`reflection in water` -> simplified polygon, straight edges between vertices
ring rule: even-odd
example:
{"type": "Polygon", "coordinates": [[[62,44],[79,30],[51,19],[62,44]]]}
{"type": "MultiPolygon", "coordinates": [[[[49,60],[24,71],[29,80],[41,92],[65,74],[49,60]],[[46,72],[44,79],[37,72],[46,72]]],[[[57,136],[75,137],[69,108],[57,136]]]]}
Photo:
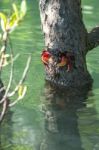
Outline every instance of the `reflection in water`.
{"type": "Polygon", "coordinates": [[[9,110],[7,114],[6,114],[4,119],[1,125],[0,126],[0,150],[37,150],[38,147],[41,140],[40,137],[41,139],[42,130],[42,126],[44,127],[43,123],[42,118],[41,112],[37,112],[39,111],[34,109],[35,108],[30,109],[20,106],[16,106],[16,108],[14,109],[9,110]]]}
{"type": "Polygon", "coordinates": [[[43,104],[42,111],[44,112],[45,122],[45,135],[40,147],[40,150],[79,150],[83,150],[79,132],[78,123],[78,117],[77,112],[80,108],[85,107],[86,103],[85,103],[88,96],[89,89],[90,91],[91,89],[91,85],[86,85],[88,86],[84,87],[77,89],[78,88],[72,89],[74,88],[68,89],[64,88],[54,87],[54,85],[49,84],[51,83],[46,82],[44,96],[45,94],[45,101],[44,99],[43,104]]]}
{"type": "Polygon", "coordinates": [[[8,110],[5,116],[5,117],[0,125],[0,150],[12,150],[12,146],[13,148],[11,139],[12,137],[12,131],[13,133],[12,128],[13,125],[12,118],[13,113],[9,110],[8,110]]]}

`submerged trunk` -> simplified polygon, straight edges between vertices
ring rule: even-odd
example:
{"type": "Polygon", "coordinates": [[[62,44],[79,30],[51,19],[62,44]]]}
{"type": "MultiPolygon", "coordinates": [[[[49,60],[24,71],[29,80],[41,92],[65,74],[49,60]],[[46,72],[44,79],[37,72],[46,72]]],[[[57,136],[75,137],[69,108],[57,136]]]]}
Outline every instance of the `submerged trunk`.
{"type": "Polygon", "coordinates": [[[65,89],[67,88],[60,88],[53,85],[53,86],[48,82],[46,82],[45,87],[44,94],[44,98],[42,98],[42,104],[43,102],[42,109],[42,110],[44,114],[45,124],[44,137],[42,137],[42,141],[40,145],[40,150],[80,150],[84,150],[82,146],[82,141],[80,136],[79,123],[79,117],[78,112],[86,107],[86,101],[88,97],[88,94],[91,88],[91,85],[89,85],[79,88],[72,88],[68,90],[65,89]]]}
{"type": "Polygon", "coordinates": [[[51,59],[50,61],[47,61],[47,66],[45,63],[46,75],[46,79],[56,84],[63,85],[68,87],[72,86],[73,87],[88,84],[86,83],[92,82],[92,80],[87,70],[86,61],[86,54],[88,50],[89,41],[88,38],[88,34],[86,30],[82,20],[81,5],[81,1],[79,0],[40,0],[40,11],[42,27],[44,34],[46,51],[50,53],[51,59]]]}

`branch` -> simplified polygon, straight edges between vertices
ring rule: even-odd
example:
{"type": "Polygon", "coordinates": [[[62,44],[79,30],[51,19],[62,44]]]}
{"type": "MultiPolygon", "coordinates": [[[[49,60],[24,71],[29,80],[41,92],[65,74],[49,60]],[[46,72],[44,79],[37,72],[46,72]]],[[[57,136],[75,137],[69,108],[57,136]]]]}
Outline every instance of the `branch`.
{"type": "Polygon", "coordinates": [[[7,99],[5,99],[4,103],[3,101],[3,105],[2,108],[3,106],[1,114],[0,115],[0,123],[2,121],[4,116],[7,109],[7,99]]]}
{"type": "Polygon", "coordinates": [[[87,47],[87,51],[89,51],[98,46],[99,44],[99,27],[96,27],[92,29],[91,32],[88,33],[88,44],[87,42],[88,46],[87,47]]]}
{"type": "Polygon", "coordinates": [[[7,87],[5,91],[5,93],[3,97],[0,102],[0,104],[4,102],[6,99],[10,88],[12,83],[13,77],[13,69],[14,65],[13,60],[13,55],[11,55],[11,64],[10,73],[9,82],[7,87]]]}
{"type": "Polygon", "coordinates": [[[15,101],[9,104],[9,107],[12,107],[13,106],[20,101],[23,97],[21,98],[22,97],[18,97],[15,101]]]}
{"type": "MultiPolygon", "coordinates": [[[[19,82],[14,91],[7,96],[10,97],[12,96],[18,91],[19,87],[24,81],[26,77],[30,64],[31,60],[31,56],[28,57],[30,58],[28,58],[26,66],[23,73],[22,77],[19,82]]],[[[18,97],[15,101],[9,104],[9,107],[11,107],[15,105],[16,103],[22,99],[24,95],[22,97],[18,97]]],[[[26,90],[24,93],[25,95],[26,90]]]]}
{"type": "Polygon", "coordinates": [[[19,82],[15,89],[14,88],[13,92],[7,94],[9,95],[6,96],[11,97],[18,91],[20,85],[25,81],[27,73],[28,73],[29,68],[31,60],[31,54],[28,58],[24,71],[22,77],[19,82]]]}

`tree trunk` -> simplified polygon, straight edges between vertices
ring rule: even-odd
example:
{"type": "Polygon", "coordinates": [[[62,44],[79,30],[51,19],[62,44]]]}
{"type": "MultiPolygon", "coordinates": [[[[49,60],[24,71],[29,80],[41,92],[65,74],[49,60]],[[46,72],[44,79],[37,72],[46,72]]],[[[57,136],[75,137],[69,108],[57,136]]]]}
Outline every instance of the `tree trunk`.
{"type": "MultiPolygon", "coordinates": [[[[86,60],[86,55],[89,50],[93,48],[99,44],[99,40],[96,40],[99,39],[99,34],[98,37],[96,36],[95,32],[92,31],[92,32],[88,34],[86,29],[82,20],[81,4],[81,0],[40,0],[40,14],[41,18],[42,28],[44,35],[45,41],[45,45],[46,49],[51,55],[52,60],[47,63],[47,67],[45,67],[46,73],[46,80],[48,80],[56,84],[61,85],[68,87],[72,87],[84,85],[90,82],[92,82],[92,79],[87,69],[86,60]],[[69,63],[64,65],[56,65],[63,61],[60,59],[60,55],[65,57],[65,60],[69,61],[69,63]]],[[[99,33],[99,29],[98,27],[98,31],[99,33]]]]}

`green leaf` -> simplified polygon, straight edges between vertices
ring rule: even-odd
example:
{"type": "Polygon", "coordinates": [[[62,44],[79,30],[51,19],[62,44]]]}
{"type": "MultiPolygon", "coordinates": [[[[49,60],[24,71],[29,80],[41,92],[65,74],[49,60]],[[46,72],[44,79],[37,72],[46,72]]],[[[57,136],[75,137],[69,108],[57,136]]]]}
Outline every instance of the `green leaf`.
{"type": "Polygon", "coordinates": [[[19,19],[18,21],[16,14],[17,13],[13,13],[11,17],[10,16],[9,27],[9,31],[12,32],[18,24],[19,19]]]}
{"type": "Polygon", "coordinates": [[[22,0],[20,10],[20,19],[21,19],[25,16],[27,9],[26,0],[22,0]]]}
{"type": "Polygon", "coordinates": [[[15,3],[13,3],[12,6],[16,16],[17,20],[19,19],[19,12],[17,7],[15,3]]]}
{"type": "Polygon", "coordinates": [[[11,28],[17,20],[17,17],[15,13],[14,12],[10,18],[10,23],[9,24],[11,28]]]}
{"type": "Polygon", "coordinates": [[[7,22],[7,18],[6,15],[0,12],[1,23],[1,27],[4,32],[6,29],[7,22]]]}
{"type": "Polygon", "coordinates": [[[27,90],[27,86],[20,85],[18,90],[18,94],[19,98],[23,98],[27,90]]]}

